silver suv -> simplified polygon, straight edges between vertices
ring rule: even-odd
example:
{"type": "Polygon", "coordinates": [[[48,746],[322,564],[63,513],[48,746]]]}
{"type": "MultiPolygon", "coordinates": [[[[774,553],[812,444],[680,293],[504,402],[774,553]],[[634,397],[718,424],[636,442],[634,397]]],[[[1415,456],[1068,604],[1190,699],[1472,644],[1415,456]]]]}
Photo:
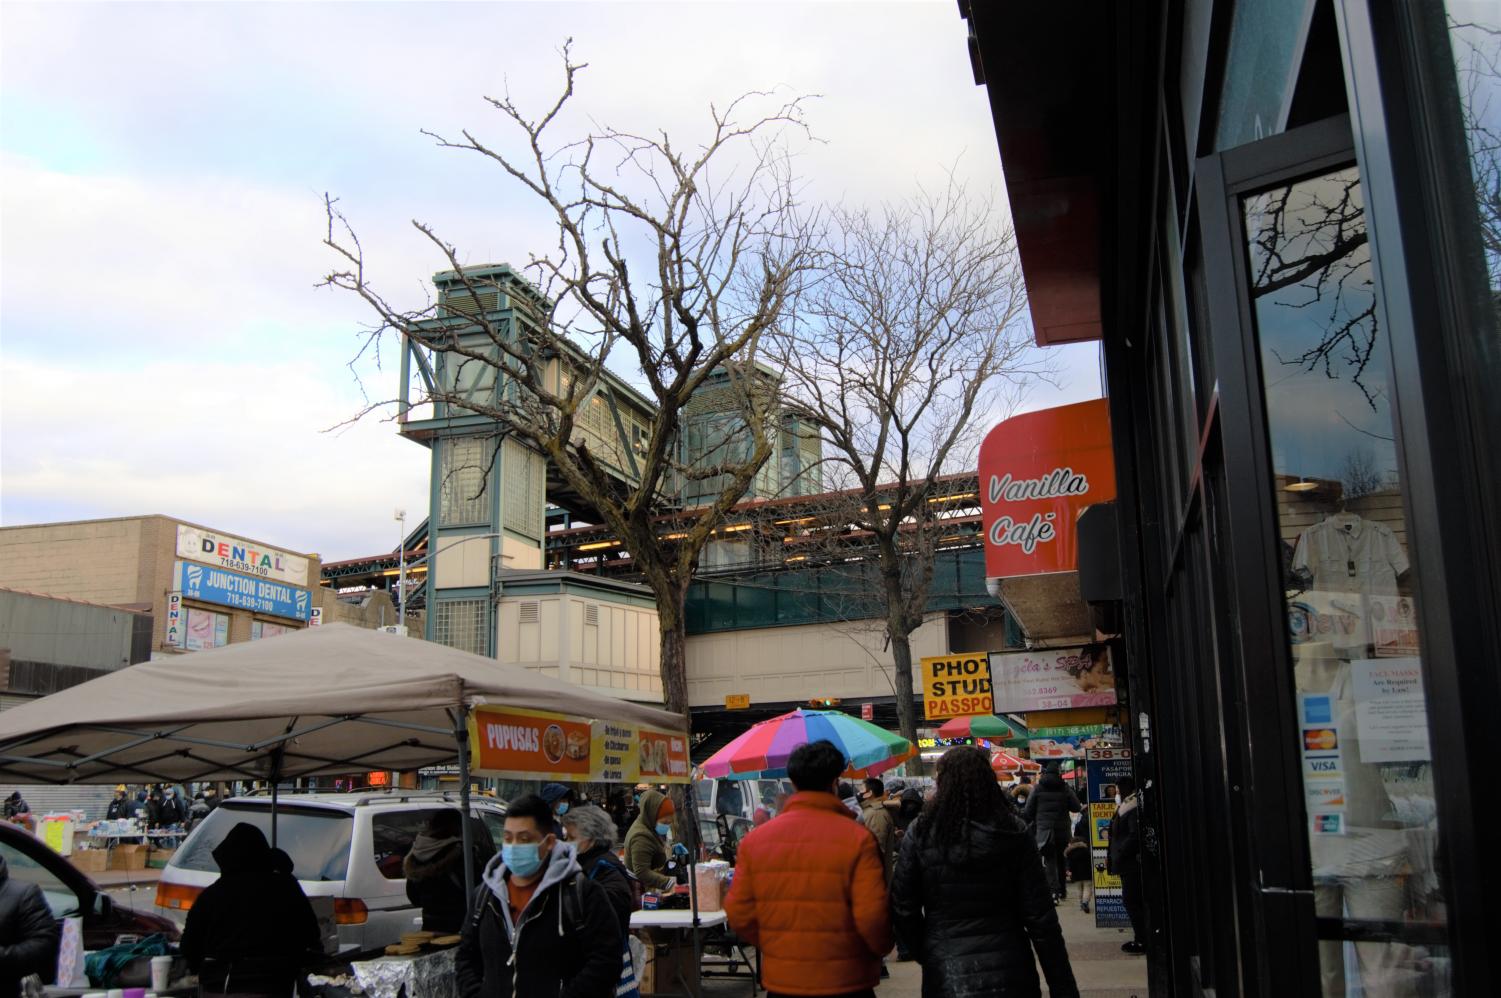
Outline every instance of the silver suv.
{"type": "MultiPolygon", "coordinates": [[[[402,865],[413,839],[439,809],[458,809],[457,794],[397,790],[388,792],[289,794],[278,798],[276,845],[291,856],[296,877],[316,908],[327,909],[330,898],[339,951],[363,950],[398,942],[402,933],[420,928],[420,909],[411,904],[406,893],[402,865]]],[[[257,826],[271,839],[271,799],[259,796],[228,799],[197,825],[163,871],[155,901],[160,913],[180,916],[220,873],[211,853],[235,824],[245,822],[257,826]]],[[[502,842],[505,803],[494,798],[475,796],[471,802],[472,833],[478,857],[492,855],[502,842]]]]}

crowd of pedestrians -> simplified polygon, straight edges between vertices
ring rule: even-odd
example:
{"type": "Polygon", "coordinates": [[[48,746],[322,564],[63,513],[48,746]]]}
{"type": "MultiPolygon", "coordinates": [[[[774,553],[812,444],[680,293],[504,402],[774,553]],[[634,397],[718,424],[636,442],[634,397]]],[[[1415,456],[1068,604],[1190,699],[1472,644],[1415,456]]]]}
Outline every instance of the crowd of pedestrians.
{"type": "MultiPolygon", "coordinates": [[[[1090,850],[1070,838],[1071,816],[1082,810],[1078,798],[1055,773],[1046,773],[1016,801],[998,785],[983,749],[957,746],[941,756],[932,792],[871,778],[854,785],[839,782],[847,760],[832,742],[818,741],[797,748],[786,773],[796,791],[742,840],[725,910],[734,934],[760,954],[762,982],[771,995],[873,996],[889,953],[920,963],[923,996],[1040,996],[1044,979],[1053,998],[1079,995],[1055,906],[1064,894],[1069,864],[1078,881],[1090,850]]],[[[428,931],[460,935],[454,969],[460,998],[517,998],[541,994],[588,998],[637,995],[629,922],[644,889],[668,889],[678,882],[669,871],[672,800],[654,788],[642,791],[619,858],[617,850],[619,814],[577,799],[569,787],[553,784],[509,804],[500,852],[478,869],[478,887],[465,894],[461,814],[445,808],[416,836],[403,868],[409,896],[428,931]]],[[[194,903],[184,931],[181,950],[209,993],[283,994],[320,942],[317,924],[286,855],[270,847],[258,828],[241,823],[213,851],[222,876],[194,903]]],[[[13,940],[28,925],[38,951],[56,952],[55,922],[41,917],[36,888],[9,881],[0,862],[0,938],[16,959],[0,961],[0,977],[27,971],[13,940]]],[[[1109,850],[1109,868],[1119,876],[1138,936],[1126,948],[1140,947],[1141,879],[1135,786],[1125,777],[1109,850]]],[[[119,810],[150,805],[121,791],[119,810]]],[[[174,795],[164,790],[156,806],[166,809],[174,795]]]]}

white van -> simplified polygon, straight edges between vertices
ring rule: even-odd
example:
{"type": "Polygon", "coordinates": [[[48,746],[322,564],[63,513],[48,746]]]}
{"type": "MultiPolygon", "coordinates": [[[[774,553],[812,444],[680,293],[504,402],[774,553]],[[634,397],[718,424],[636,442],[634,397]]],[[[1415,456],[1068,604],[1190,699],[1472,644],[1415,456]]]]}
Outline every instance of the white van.
{"type": "MultiPolygon", "coordinates": [[[[345,794],[302,794],[281,796],[278,801],[276,846],[292,857],[295,875],[309,899],[332,898],[339,951],[370,949],[398,942],[402,933],[419,929],[421,912],[407,897],[402,864],[415,836],[439,809],[458,809],[457,794],[392,791],[345,794]]],[[[212,853],[234,825],[244,821],[257,827],[271,840],[271,798],[258,796],[228,799],[197,824],[161,874],[155,901],[160,913],[180,916],[220,874],[212,853]]],[[[472,797],[472,831],[478,856],[492,856],[502,843],[505,803],[495,798],[472,797]]]]}

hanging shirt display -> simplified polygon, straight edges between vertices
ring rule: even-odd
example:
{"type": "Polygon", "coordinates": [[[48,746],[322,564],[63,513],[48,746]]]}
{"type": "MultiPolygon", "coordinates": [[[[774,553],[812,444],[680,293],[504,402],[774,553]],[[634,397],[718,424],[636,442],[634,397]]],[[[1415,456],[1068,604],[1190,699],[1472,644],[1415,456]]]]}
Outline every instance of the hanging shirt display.
{"type": "Polygon", "coordinates": [[[1299,597],[1310,603],[1316,613],[1325,617],[1328,633],[1318,635],[1345,652],[1362,651],[1372,643],[1373,600],[1384,608],[1399,594],[1398,579],[1411,567],[1406,554],[1390,527],[1343,511],[1304,531],[1294,551],[1291,567],[1296,576],[1308,580],[1308,591],[1299,597]]]}

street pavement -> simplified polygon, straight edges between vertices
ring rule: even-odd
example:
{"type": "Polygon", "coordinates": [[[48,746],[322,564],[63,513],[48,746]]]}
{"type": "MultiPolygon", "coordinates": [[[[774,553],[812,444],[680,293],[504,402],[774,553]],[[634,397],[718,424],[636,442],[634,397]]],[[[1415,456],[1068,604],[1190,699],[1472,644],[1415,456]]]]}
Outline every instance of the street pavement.
{"type": "MultiPolygon", "coordinates": [[[[1058,909],[1081,998],[1148,998],[1146,958],[1122,953],[1119,946],[1130,937],[1129,931],[1095,928],[1093,914],[1085,915],[1079,908],[1075,895],[1058,909]]],[[[877,991],[878,998],[919,998],[921,991],[921,967],[914,962],[898,963],[888,959],[891,978],[883,981],[877,991]]],[[[719,998],[750,994],[749,983],[725,981],[705,982],[704,995],[719,998]]],[[[1043,995],[1049,993],[1044,982],[1043,995]]]]}
{"type": "MultiPolygon", "coordinates": [[[[1058,908],[1073,970],[1083,998],[1148,998],[1145,957],[1122,954],[1119,946],[1130,937],[1125,930],[1095,928],[1093,914],[1086,915],[1078,908],[1076,887],[1071,898],[1058,908]]],[[[109,871],[90,875],[116,902],[152,912],[156,886],[161,871],[149,869],[138,871],[109,871]]],[[[880,998],[919,998],[921,991],[921,967],[914,962],[899,963],[892,959],[887,962],[892,975],[876,990],[880,998]]],[[[751,994],[748,981],[704,981],[703,994],[717,998],[751,994]]],[[[168,912],[180,925],[184,916],[168,912]]]]}

